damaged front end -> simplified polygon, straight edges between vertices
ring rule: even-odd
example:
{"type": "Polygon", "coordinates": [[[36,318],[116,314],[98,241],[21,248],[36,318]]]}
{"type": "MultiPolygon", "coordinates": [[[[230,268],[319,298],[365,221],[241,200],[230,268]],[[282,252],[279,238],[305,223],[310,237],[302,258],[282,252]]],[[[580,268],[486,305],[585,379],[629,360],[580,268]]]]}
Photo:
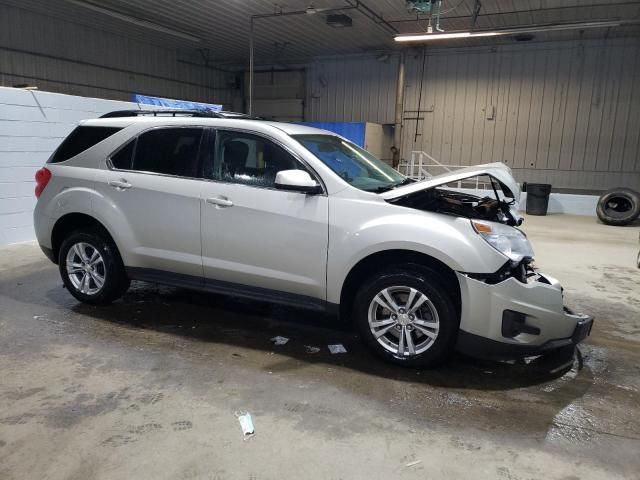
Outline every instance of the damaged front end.
{"type": "Polygon", "coordinates": [[[482,197],[470,193],[439,187],[435,187],[415,192],[388,201],[393,204],[415,209],[474,219],[497,222],[516,227],[522,223],[522,219],[513,207],[515,201],[511,199],[492,198],[487,196],[482,197]]]}
{"type": "Polygon", "coordinates": [[[460,328],[457,347],[461,351],[482,357],[505,359],[544,355],[566,347],[575,346],[590,334],[593,322],[592,316],[574,312],[564,305],[562,287],[557,280],[536,270],[530,261],[524,261],[516,265],[509,261],[495,274],[485,275],[457,273],[462,301],[460,328]]]}
{"type": "Polygon", "coordinates": [[[508,167],[500,163],[494,163],[466,168],[400,187],[381,194],[382,198],[395,205],[472,219],[495,222],[510,226],[519,226],[523,221],[518,212],[518,205],[520,198],[520,188],[513,178],[508,167]],[[477,194],[478,190],[464,188],[465,185],[473,184],[477,185],[480,183],[484,184],[492,194],[481,196],[477,194]]]}
{"type": "Polygon", "coordinates": [[[495,272],[483,273],[456,272],[460,288],[461,305],[458,350],[478,356],[504,359],[543,355],[562,348],[571,348],[589,335],[594,320],[588,315],[574,313],[564,305],[562,287],[558,281],[536,269],[533,262],[533,250],[524,232],[517,228],[522,222],[518,209],[520,190],[508,167],[499,163],[467,168],[403,186],[381,194],[385,200],[396,205],[469,219],[474,232],[505,257],[505,263],[495,272]],[[481,177],[491,195],[477,195],[478,189],[464,188],[469,184],[477,186],[481,177]]]}

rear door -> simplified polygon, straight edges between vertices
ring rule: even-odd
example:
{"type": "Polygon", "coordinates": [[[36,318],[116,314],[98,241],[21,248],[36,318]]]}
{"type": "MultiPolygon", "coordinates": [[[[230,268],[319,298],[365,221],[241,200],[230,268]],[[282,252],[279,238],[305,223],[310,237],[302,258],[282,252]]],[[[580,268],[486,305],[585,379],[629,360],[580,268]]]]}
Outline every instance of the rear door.
{"type": "Polygon", "coordinates": [[[108,200],[112,208],[111,214],[118,226],[117,234],[128,267],[136,267],[192,276],[196,283],[202,282],[202,271],[200,229],[200,202],[199,193],[201,181],[199,158],[204,129],[197,127],[162,127],[148,130],[126,144],[111,156],[108,162],[110,168],[99,172],[97,187],[108,200]]]}
{"type": "MultiPolygon", "coordinates": [[[[217,286],[234,288],[255,287],[268,290],[267,295],[278,291],[321,300],[326,299],[326,265],[328,242],[328,198],[326,194],[308,195],[303,193],[276,189],[274,185],[276,173],[281,170],[304,169],[314,176],[313,172],[283,146],[266,137],[243,131],[218,130],[216,136],[210,135],[208,154],[204,160],[204,177],[209,180],[202,183],[202,247],[205,282],[217,286]]],[[[295,301],[307,301],[298,296],[295,301]]]]}

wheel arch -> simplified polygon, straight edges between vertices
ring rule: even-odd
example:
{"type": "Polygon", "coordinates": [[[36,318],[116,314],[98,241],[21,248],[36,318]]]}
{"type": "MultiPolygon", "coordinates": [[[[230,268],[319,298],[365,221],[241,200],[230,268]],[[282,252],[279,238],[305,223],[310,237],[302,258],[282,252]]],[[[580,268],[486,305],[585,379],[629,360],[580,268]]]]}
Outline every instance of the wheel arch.
{"type": "Polygon", "coordinates": [[[96,229],[105,235],[115,245],[117,245],[113,237],[107,228],[98,220],[94,217],[85,213],[71,212],[60,217],[55,223],[52,229],[51,236],[51,244],[55,263],[58,263],[59,250],[65,237],[70,233],[76,230],[83,229],[96,229]]]}
{"type": "Polygon", "coordinates": [[[461,295],[460,286],[455,271],[440,260],[427,254],[411,250],[394,249],[376,252],[365,257],[353,266],[345,278],[341,289],[339,314],[342,319],[350,318],[353,302],[359,286],[372,275],[394,266],[412,266],[417,269],[428,269],[436,272],[441,276],[447,290],[455,304],[458,316],[461,309],[461,295]]]}

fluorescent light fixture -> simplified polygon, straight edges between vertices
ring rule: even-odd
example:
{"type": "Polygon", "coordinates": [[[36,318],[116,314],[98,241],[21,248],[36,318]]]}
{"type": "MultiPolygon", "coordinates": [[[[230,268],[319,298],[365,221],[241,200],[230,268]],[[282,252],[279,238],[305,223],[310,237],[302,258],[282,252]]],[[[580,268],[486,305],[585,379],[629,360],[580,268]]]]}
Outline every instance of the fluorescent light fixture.
{"type": "Polygon", "coordinates": [[[498,36],[503,35],[511,35],[525,33],[531,33],[551,31],[559,31],[594,28],[602,28],[619,26],[625,24],[636,24],[639,22],[634,20],[629,21],[617,20],[605,20],[599,21],[571,23],[546,24],[500,29],[489,31],[456,31],[441,33],[402,34],[394,37],[395,41],[400,42],[417,42],[434,41],[448,39],[455,39],[498,36]]]}
{"type": "Polygon", "coordinates": [[[430,41],[449,39],[456,39],[474,37],[482,37],[502,35],[502,33],[496,32],[453,32],[449,33],[441,33],[401,35],[395,37],[395,41],[400,42],[430,41]]]}
{"type": "Polygon", "coordinates": [[[143,27],[190,41],[200,43],[201,39],[190,34],[141,19],[117,12],[86,1],[76,0],[65,0],[68,2],[120,20],[143,27]]]}

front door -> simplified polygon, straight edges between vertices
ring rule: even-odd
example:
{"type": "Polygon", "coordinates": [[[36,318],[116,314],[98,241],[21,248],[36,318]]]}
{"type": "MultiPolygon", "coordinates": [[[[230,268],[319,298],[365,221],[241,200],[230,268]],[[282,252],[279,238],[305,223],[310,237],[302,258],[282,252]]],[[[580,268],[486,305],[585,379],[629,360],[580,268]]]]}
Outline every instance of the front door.
{"type": "Polygon", "coordinates": [[[328,197],[324,194],[313,195],[276,189],[274,183],[277,171],[295,169],[310,170],[285,149],[265,137],[239,131],[219,130],[216,135],[210,135],[209,150],[204,161],[204,177],[210,180],[203,182],[201,211],[202,249],[205,282],[254,287],[324,300],[326,296],[326,265],[328,242],[328,197]]]}

